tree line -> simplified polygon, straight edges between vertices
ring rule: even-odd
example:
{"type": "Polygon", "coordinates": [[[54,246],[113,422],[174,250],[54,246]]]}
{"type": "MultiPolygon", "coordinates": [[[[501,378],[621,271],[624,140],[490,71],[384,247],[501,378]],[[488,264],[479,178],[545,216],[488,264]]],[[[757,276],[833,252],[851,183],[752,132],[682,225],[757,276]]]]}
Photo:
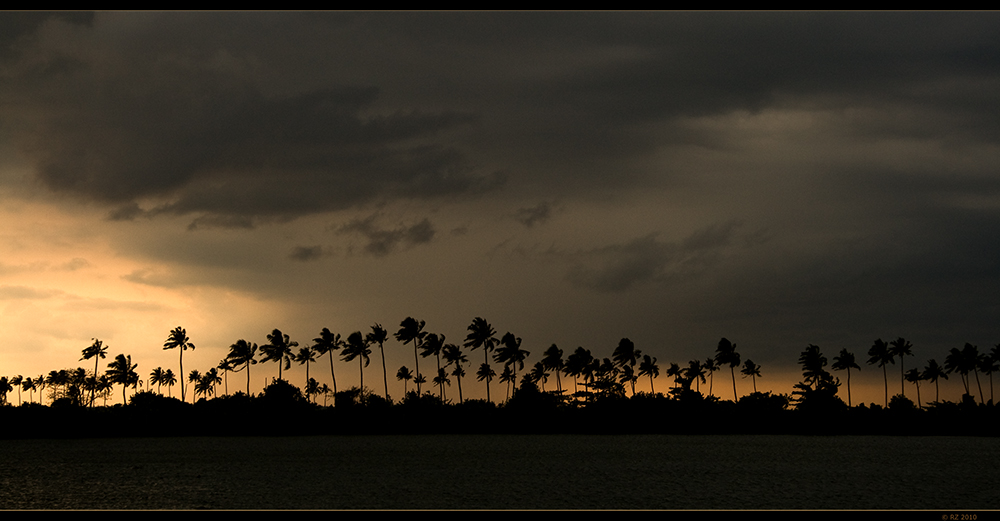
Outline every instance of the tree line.
{"type": "MultiPolygon", "coordinates": [[[[843,402],[839,395],[841,380],[826,370],[828,361],[818,346],[808,345],[798,358],[804,376],[790,395],[757,392],[756,380],[761,377],[761,366],[742,356],[735,344],[722,337],[713,356],[689,361],[685,366],[670,362],[663,372],[673,382],[665,394],[656,392],[655,385],[661,369],[656,357],[641,352],[629,338],[622,338],[609,356],[603,358],[580,346],[567,355],[554,343],[532,365],[527,364],[530,352],[522,348],[522,339],[509,332],[501,336],[486,319],[477,316],[467,328],[467,335],[462,343],[449,343],[444,335],[425,331],[426,322],[407,317],[392,336],[403,345],[413,347],[413,370],[404,365],[395,371],[395,378],[404,383],[404,396],[434,396],[441,403],[464,403],[462,380],[473,370],[476,381],[485,386],[487,403],[493,403],[492,382],[503,384],[503,403],[509,401],[517,388],[533,387],[557,398],[559,403],[583,406],[603,399],[637,396],[636,382],[648,378],[650,395],[679,400],[701,395],[701,384],[708,385],[707,398],[718,401],[713,389],[715,373],[729,368],[734,403],[741,400],[737,388],[737,371],[753,383],[753,397],[771,399],[785,407],[805,408],[830,407],[843,402]],[[433,364],[426,374],[420,368],[421,360],[433,364]],[[471,363],[478,351],[482,351],[482,363],[471,363]],[[563,386],[563,376],[571,381],[572,390],[563,386]],[[457,396],[447,396],[454,381],[457,396]]],[[[391,335],[377,322],[365,334],[358,330],[344,337],[324,327],[316,338],[301,345],[276,328],[266,336],[266,343],[258,344],[241,338],[232,344],[226,357],[207,371],[192,370],[184,377],[183,354],[196,347],[180,325],[169,332],[162,349],[178,351],[178,372],[160,366],[152,370],[144,383],[130,354],[119,354],[100,372],[100,361],[108,356],[109,347],[97,338],[82,351],[80,361],[94,360],[93,371],[82,368],[57,370],[35,377],[0,377],[0,405],[11,404],[8,395],[16,389],[20,405],[22,391],[28,393],[28,403],[33,403],[36,390],[42,404],[42,390],[47,390],[51,404],[61,403],[91,407],[106,404],[115,386],[121,386],[123,403],[145,383],[146,391],[162,395],[163,387],[171,399],[173,386],[180,385],[180,401],[186,402],[189,383],[195,400],[216,398],[219,385],[225,385],[224,395],[228,395],[228,374],[246,372],[245,396],[254,396],[251,387],[251,367],[259,363],[277,363],[279,382],[294,363],[305,367],[304,386],[297,388],[308,402],[328,404],[329,397],[365,401],[380,394],[383,403],[393,403],[389,394],[384,345],[391,335]],[[356,365],[361,385],[345,391],[337,388],[337,361],[356,365]],[[382,393],[365,387],[364,378],[376,346],[380,354],[382,393]],[[310,367],[324,359],[328,360],[332,387],[310,375],[310,367]]],[[[984,353],[971,344],[949,350],[943,365],[930,358],[922,368],[904,368],[906,357],[912,356],[912,343],[902,338],[889,342],[877,339],[868,351],[867,364],[882,369],[885,389],[884,406],[890,406],[888,367],[899,361],[900,391],[892,400],[906,400],[906,383],[915,386],[918,409],[923,408],[921,384],[934,383],[934,403],[940,403],[939,380],[958,373],[964,386],[963,399],[987,403],[979,373],[989,377],[989,404],[993,404],[992,374],[1000,368],[1000,344],[984,353]]],[[[851,374],[861,368],[854,353],[842,348],[829,368],[846,374],[846,407],[852,407],[851,374]]]]}

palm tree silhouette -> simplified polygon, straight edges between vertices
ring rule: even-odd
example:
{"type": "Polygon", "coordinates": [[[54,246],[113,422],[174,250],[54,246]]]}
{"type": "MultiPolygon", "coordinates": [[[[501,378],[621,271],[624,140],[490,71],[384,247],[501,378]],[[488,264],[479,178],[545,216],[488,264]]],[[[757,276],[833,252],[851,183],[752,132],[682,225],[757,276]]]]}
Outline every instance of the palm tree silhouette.
{"type": "MultiPolygon", "coordinates": [[[[194,350],[195,346],[186,335],[186,330],[178,326],[169,333],[163,347],[164,350],[177,348],[180,354],[179,361],[179,374],[183,376],[183,352],[188,349],[194,350]]],[[[185,386],[182,380],[181,383],[182,401],[185,401],[185,386]]]]}
{"type": "Polygon", "coordinates": [[[492,379],[496,377],[496,373],[490,366],[488,362],[484,362],[477,371],[476,376],[478,381],[485,381],[487,386],[487,401],[490,401],[489,396],[489,384],[492,379]]]}
{"type": "Polygon", "coordinates": [[[294,347],[298,347],[298,342],[290,341],[290,337],[277,329],[274,329],[271,334],[267,335],[268,344],[261,345],[260,349],[263,355],[261,362],[277,361],[279,368],[279,380],[282,380],[282,366],[286,369],[290,369],[293,350],[294,347]]]}
{"type": "Polygon", "coordinates": [[[306,372],[306,376],[305,380],[307,386],[310,378],[309,375],[309,363],[316,361],[316,353],[312,346],[302,346],[294,357],[294,360],[298,362],[301,365],[305,364],[306,372]]]}
{"type": "Polygon", "coordinates": [[[9,383],[13,388],[17,390],[18,396],[18,404],[20,407],[21,401],[21,386],[24,379],[22,375],[15,375],[9,379],[9,383]]]}
{"type": "Polygon", "coordinates": [[[745,377],[750,376],[753,382],[754,392],[755,394],[757,392],[755,382],[755,378],[761,376],[760,370],[760,366],[754,363],[751,359],[747,359],[745,362],[741,372],[745,377]]]}
{"type": "MultiPolygon", "coordinates": [[[[98,374],[98,363],[100,359],[106,358],[108,346],[104,346],[102,341],[95,338],[90,346],[82,350],[82,357],[79,361],[88,360],[94,357],[95,361],[95,367],[94,374],[98,374]]],[[[92,390],[90,402],[92,407],[94,400],[94,393],[92,390]]]]}
{"type": "Polygon", "coordinates": [[[7,405],[7,393],[13,390],[13,388],[9,381],[8,377],[2,376],[0,379],[0,405],[7,405]]]}
{"type": "Polygon", "coordinates": [[[578,392],[578,378],[583,376],[587,368],[593,359],[592,353],[581,346],[577,348],[572,354],[567,357],[565,369],[567,375],[574,377],[574,394],[578,392]]]}
{"type": "Polygon", "coordinates": [[[164,382],[164,377],[165,373],[162,367],[157,367],[150,373],[149,382],[149,386],[157,385],[157,392],[161,394],[159,389],[164,382]]]}
{"type": "Polygon", "coordinates": [[[387,377],[383,343],[388,339],[388,333],[378,322],[371,327],[372,331],[367,335],[366,339],[369,344],[377,343],[379,347],[382,363],[384,387],[384,396],[387,401],[389,401],[387,383],[387,377]]]}
{"type": "Polygon", "coordinates": [[[969,386],[968,377],[969,368],[965,362],[962,351],[956,348],[951,348],[945,359],[945,368],[948,373],[958,372],[960,374],[966,395],[971,395],[969,386]]]}
{"type": "Polygon", "coordinates": [[[695,383],[696,392],[700,392],[700,383],[705,383],[706,381],[705,372],[701,363],[698,359],[690,360],[688,368],[684,370],[685,379],[691,382],[695,383]]]}
{"type": "Polygon", "coordinates": [[[716,362],[714,358],[708,357],[706,361],[702,363],[702,367],[706,373],[708,379],[709,387],[709,391],[708,395],[712,396],[713,394],[714,372],[718,371],[720,367],[716,362]]]}
{"type": "Polygon", "coordinates": [[[176,385],[177,379],[172,370],[168,368],[165,371],[163,377],[163,385],[166,385],[168,388],[168,397],[171,397],[171,390],[172,386],[176,385]]]}
{"type": "Polygon", "coordinates": [[[234,372],[238,372],[244,369],[247,371],[247,396],[250,396],[250,366],[257,363],[255,357],[259,346],[255,343],[248,342],[244,339],[240,339],[230,346],[230,351],[227,357],[230,366],[234,372]]]}
{"type": "Polygon", "coordinates": [[[337,391],[337,386],[334,369],[334,358],[333,353],[339,350],[343,347],[344,343],[339,334],[334,334],[327,328],[323,328],[319,337],[314,339],[314,348],[320,356],[328,353],[329,356],[334,395],[337,391]]]}
{"type": "Polygon", "coordinates": [[[192,401],[196,401],[196,399],[199,394],[204,394],[204,390],[200,393],[198,391],[198,386],[204,387],[203,381],[204,381],[203,377],[199,370],[192,370],[189,374],[188,379],[188,383],[195,385],[195,399],[192,401]]]}
{"type": "Polygon", "coordinates": [[[477,380],[486,382],[487,396],[487,401],[491,401],[490,396],[490,388],[489,383],[496,374],[489,366],[489,353],[496,347],[497,339],[495,338],[496,332],[486,320],[480,317],[476,317],[468,328],[469,333],[466,338],[464,346],[472,349],[483,348],[485,357],[485,362],[477,372],[477,380]]]}
{"type": "Polygon", "coordinates": [[[562,372],[564,367],[563,356],[563,351],[558,348],[556,344],[552,344],[543,354],[543,357],[541,361],[545,368],[554,372],[557,380],[557,392],[562,393],[560,373],[562,372]]]}
{"type": "Polygon", "coordinates": [[[109,364],[106,373],[111,383],[123,385],[123,404],[127,404],[126,389],[130,385],[134,387],[138,384],[139,378],[136,370],[138,364],[132,364],[130,355],[118,354],[114,361],[109,364]]]}
{"type": "Polygon", "coordinates": [[[736,350],[736,345],[732,343],[726,338],[722,338],[719,343],[716,351],[715,360],[720,366],[730,365],[734,391],[734,402],[738,401],[738,397],[736,389],[735,368],[739,366],[741,361],[740,355],[736,350]]]}
{"type": "Polygon", "coordinates": [[[356,331],[348,337],[346,346],[342,349],[342,361],[349,362],[359,358],[360,388],[363,396],[364,391],[363,378],[363,368],[369,365],[371,351],[365,338],[360,331],[356,331]]]}
{"type": "Polygon", "coordinates": [[[427,357],[434,355],[436,359],[436,364],[438,376],[432,380],[439,386],[439,397],[443,402],[444,398],[444,380],[440,378],[441,374],[440,356],[444,346],[445,336],[431,333],[425,336],[420,353],[422,357],[427,357]]]}
{"type": "Polygon", "coordinates": [[[468,363],[468,359],[457,344],[446,344],[442,350],[442,354],[446,361],[446,365],[455,365],[452,375],[456,377],[459,394],[459,403],[463,402],[461,382],[461,378],[465,376],[464,364],[468,363]]]}
{"type": "Polygon", "coordinates": [[[921,400],[920,395],[920,387],[919,382],[923,379],[921,374],[916,368],[912,368],[904,374],[905,381],[915,384],[917,391],[918,404],[918,408],[922,408],[921,400]]]}
{"type": "Polygon", "coordinates": [[[904,356],[912,356],[912,344],[901,337],[890,343],[889,352],[894,357],[898,356],[900,360],[901,380],[901,395],[905,397],[904,356]]]}
{"type": "Polygon", "coordinates": [[[517,378],[517,372],[524,369],[526,357],[530,354],[528,351],[521,349],[522,339],[514,336],[512,333],[508,332],[502,337],[500,344],[494,355],[494,361],[499,364],[512,369],[512,375],[509,381],[501,375],[500,381],[508,383],[508,397],[509,395],[509,385],[512,381],[516,386],[517,378]]]}
{"type": "Polygon", "coordinates": [[[443,403],[445,399],[443,389],[445,385],[451,386],[450,385],[451,382],[445,369],[439,367],[438,374],[433,380],[435,384],[437,384],[442,391],[440,396],[443,403]]]}
{"type": "Polygon", "coordinates": [[[979,357],[979,370],[989,376],[990,386],[990,394],[991,398],[990,403],[995,404],[994,398],[992,376],[994,372],[1000,371],[1000,345],[993,348],[989,353],[984,354],[979,357]]]}
{"type": "Polygon", "coordinates": [[[832,367],[835,370],[847,370],[848,407],[852,407],[851,398],[851,391],[850,386],[851,376],[850,371],[852,368],[860,370],[860,366],[856,362],[855,355],[846,349],[842,349],[839,355],[834,357],[832,367]]]}
{"type": "Polygon", "coordinates": [[[647,354],[643,356],[642,362],[639,365],[639,376],[649,376],[651,387],[651,394],[655,394],[655,391],[653,383],[653,379],[659,376],[659,367],[656,362],[656,358],[647,354]]]}
{"type": "MultiPolygon", "coordinates": [[[[408,317],[401,322],[400,329],[394,335],[397,341],[401,342],[405,345],[411,342],[414,342],[415,371],[418,376],[420,375],[418,349],[422,340],[427,335],[423,330],[426,321],[418,321],[412,317],[408,317]]],[[[420,383],[417,381],[417,395],[421,393],[420,383]]]]}
{"type": "Polygon", "coordinates": [[[887,364],[894,363],[893,355],[889,348],[888,344],[879,338],[875,340],[872,346],[868,351],[869,359],[867,363],[870,365],[878,364],[883,370],[885,386],[885,406],[888,407],[888,394],[887,373],[886,368],[887,364]]]}
{"type": "Polygon", "coordinates": [[[629,376],[625,379],[631,383],[632,392],[633,396],[635,393],[634,382],[635,384],[634,370],[641,352],[635,349],[634,343],[629,338],[622,338],[613,353],[612,358],[617,366],[624,371],[626,366],[630,367],[628,370],[629,376]]]}
{"type": "Polygon", "coordinates": [[[939,378],[943,378],[947,379],[948,377],[943,368],[937,363],[935,359],[930,359],[922,374],[922,379],[929,381],[935,384],[935,402],[939,402],[939,387],[938,382],[939,378]]]}
{"type": "Polygon", "coordinates": [[[511,388],[512,384],[516,385],[516,376],[510,365],[505,365],[504,368],[499,377],[499,382],[506,384],[506,390],[505,401],[509,400],[511,396],[511,388]]]}
{"type": "Polygon", "coordinates": [[[981,384],[979,377],[979,370],[981,358],[977,346],[966,343],[962,351],[962,365],[974,373],[977,382],[977,386],[980,396],[980,403],[984,404],[984,397],[981,384]]]}
{"type": "Polygon", "coordinates": [[[396,379],[404,381],[404,397],[407,393],[407,385],[408,381],[414,378],[413,374],[406,366],[401,366],[396,375],[396,379]]]}

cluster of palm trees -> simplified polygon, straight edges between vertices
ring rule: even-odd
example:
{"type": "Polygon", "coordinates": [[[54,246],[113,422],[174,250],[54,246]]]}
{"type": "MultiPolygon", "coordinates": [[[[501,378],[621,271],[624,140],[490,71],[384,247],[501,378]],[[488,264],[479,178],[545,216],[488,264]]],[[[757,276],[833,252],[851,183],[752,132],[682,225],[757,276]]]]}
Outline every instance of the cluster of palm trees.
{"type": "MultiPolygon", "coordinates": [[[[446,342],[445,335],[425,331],[426,323],[407,316],[393,335],[402,345],[413,344],[414,370],[402,365],[395,374],[404,384],[404,393],[408,393],[411,379],[419,397],[428,381],[420,369],[421,359],[434,358],[432,383],[441,402],[448,401],[446,390],[456,380],[459,404],[464,401],[462,382],[470,362],[467,351],[483,350],[483,361],[475,372],[476,380],[485,384],[487,401],[492,401],[491,386],[494,379],[505,385],[504,399],[508,401],[517,382],[533,384],[545,392],[551,376],[555,376],[555,394],[563,395],[562,375],[573,380],[572,398],[585,400],[601,396],[635,394],[637,381],[648,376],[650,393],[655,394],[654,380],[661,375],[657,359],[640,351],[631,340],[623,337],[609,358],[595,357],[590,350],[580,347],[565,357],[563,350],[553,343],[532,366],[526,362],[531,353],[522,347],[522,339],[509,332],[500,336],[488,321],[477,316],[468,327],[466,339],[460,344],[446,342]]],[[[192,385],[195,397],[215,397],[217,386],[225,382],[228,395],[228,373],[246,371],[246,395],[251,395],[251,366],[271,361],[278,364],[278,381],[294,362],[305,367],[304,395],[309,399],[338,394],[334,359],[357,364],[361,391],[365,389],[364,374],[376,345],[381,359],[384,399],[390,401],[384,347],[390,333],[376,322],[365,335],[358,330],[344,337],[324,327],[313,341],[302,346],[275,328],[261,345],[242,339],[232,344],[226,357],[206,372],[193,370],[183,379],[183,352],[196,348],[180,325],[169,332],[162,348],[179,350],[179,373],[158,366],[149,375],[148,388],[155,386],[158,394],[165,385],[169,397],[172,386],[180,384],[181,401],[186,401],[186,382],[192,385]],[[310,366],[325,357],[329,360],[332,388],[310,376],[310,366]]],[[[109,347],[97,338],[82,351],[81,361],[94,359],[94,372],[83,369],[54,371],[37,377],[0,377],[0,404],[6,403],[7,394],[17,388],[19,404],[22,390],[33,400],[35,391],[47,389],[53,402],[68,397],[71,402],[93,406],[99,398],[106,402],[114,385],[121,385],[123,401],[127,401],[127,389],[143,385],[129,354],[118,354],[102,374],[99,370],[100,359],[106,359],[109,347]]],[[[935,402],[939,397],[938,380],[958,372],[967,395],[972,396],[974,378],[980,403],[986,403],[980,373],[989,376],[989,400],[993,399],[992,373],[1000,369],[1000,344],[985,354],[973,345],[950,349],[943,366],[931,358],[923,369],[904,369],[905,357],[912,356],[912,343],[902,338],[889,342],[877,339],[869,350],[867,364],[883,369],[886,406],[889,401],[888,366],[899,360],[901,388],[900,393],[905,398],[906,382],[916,385],[917,405],[921,408],[920,383],[935,383],[935,402]]],[[[669,394],[679,396],[691,391],[701,393],[700,384],[709,384],[708,395],[713,395],[713,373],[730,367],[734,401],[738,401],[736,370],[751,380],[756,394],[756,379],[761,377],[761,367],[749,359],[743,360],[734,343],[722,337],[712,358],[690,361],[685,368],[672,362],[664,373],[674,381],[669,394]]],[[[827,360],[816,345],[809,345],[800,357],[805,381],[795,386],[798,394],[822,390],[836,394],[841,382],[825,370],[827,360]]],[[[847,404],[852,407],[851,372],[862,369],[853,353],[844,348],[833,359],[832,370],[847,372],[847,404]]]]}

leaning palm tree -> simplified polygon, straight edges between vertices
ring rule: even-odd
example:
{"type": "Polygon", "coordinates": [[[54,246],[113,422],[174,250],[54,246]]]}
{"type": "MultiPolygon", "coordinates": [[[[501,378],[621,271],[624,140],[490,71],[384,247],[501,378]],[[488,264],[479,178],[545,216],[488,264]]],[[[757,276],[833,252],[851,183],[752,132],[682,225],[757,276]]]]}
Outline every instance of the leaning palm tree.
{"type": "Polygon", "coordinates": [[[939,402],[939,387],[938,382],[939,378],[947,379],[948,377],[943,368],[937,363],[935,359],[930,359],[921,376],[923,380],[929,381],[935,384],[935,402],[939,402]]]}
{"type": "Polygon", "coordinates": [[[755,394],[757,392],[755,382],[756,377],[761,377],[760,366],[755,364],[752,360],[748,359],[745,362],[741,372],[745,377],[750,376],[753,382],[754,392],[755,394]]]}
{"type": "MultiPolygon", "coordinates": [[[[108,350],[108,346],[104,346],[102,341],[95,338],[90,346],[82,350],[82,357],[79,361],[88,360],[91,358],[95,358],[95,366],[94,375],[98,373],[98,361],[105,358],[108,350]]],[[[90,400],[92,407],[94,400],[94,391],[92,391],[90,400]]]]}
{"type": "Polygon", "coordinates": [[[370,344],[378,344],[380,351],[383,372],[384,390],[384,396],[387,401],[389,400],[387,384],[387,376],[384,351],[384,343],[388,338],[388,333],[378,322],[371,327],[372,331],[366,336],[366,341],[370,344]]]}
{"type": "Polygon", "coordinates": [[[870,365],[878,364],[883,370],[885,386],[885,406],[888,407],[888,387],[886,366],[891,363],[894,364],[894,358],[888,344],[879,338],[875,340],[872,346],[868,351],[869,359],[867,363],[870,365]]]}
{"type": "Polygon", "coordinates": [[[718,364],[713,357],[709,357],[702,364],[702,368],[706,373],[708,379],[709,389],[708,395],[713,397],[714,372],[718,371],[720,368],[719,364],[718,364]]]}
{"type": "MultiPolygon", "coordinates": [[[[622,338],[613,353],[612,358],[615,363],[620,369],[624,370],[625,366],[629,366],[629,373],[634,374],[636,365],[641,355],[641,351],[636,349],[634,344],[629,338],[622,338]]],[[[634,384],[635,380],[630,378],[633,396],[635,393],[634,384]]]]}
{"type": "Polygon", "coordinates": [[[511,396],[511,386],[516,384],[516,378],[515,374],[510,365],[505,365],[503,370],[500,375],[498,379],[500,383],[506,384],[506,392],[505,401],[509,400],[511,396]]]}
{"type": "Polygon", "coordinates": [[[687,381],[694,383],[696,391],[700,393],[700,383],[706,383],[705,371],[699,359],[690,360],[688,368],[684,370],[684,375],[687,381]]]}
{"type": "Polygon", "coordinates": [[[898,356],[900,361],[901,381],[901,395],[905,397],[905,385],[904,356],[912,356],[912,344],[908,341],[901,337],[889,343],[889,352],[894,357],[898,356]]]}
{"type": "Polygon", "coordinates": [[[592,354],[587,350],[580,346],[570,355],[566,358],[565,371],[567,375],[573,377],[574,389],[574,393],[578,392],[578,378],[582,377],[593,358],[592,354]]]}
{"type": "Polygon", "coordinates": [[[279,380],[282,380],[282,366],[285,370],[290,368],[294,347],[298,347],[298,342],[291,341],[288,335],[282,333],[279,329],[274,329],[271,334],[267,335],[268,344],[261,345],[260,349],[264,356],[260,362],[265,362],[274,361],[278,363],[279,369],[279,380]]]}
{"type": "MultiPolygon", "coordinates": [[[[500,346],[496,350],[494,357],[495,362],[502,365],[506,368],[512,367],[512,380],[516,385],[517,377],[517,371],[524,369],[526,357],[530,354],[528,351],[521,349],[522,340],[508,331],[501,339],[500,346]]],[[[505,380],[501,378],[502,383],[505,380]]]]}
{"type": "MultiPolygon", "coordinates": [[[[401,342],[405,345],[411,342],[414,344],[415,370],[416,375],[420,375],[418,349],[422,341],[426,334],[423,330],[426,323],[425,321],[418,321],[412,317],[408,317],[401,322],[401,326],[397,333],[394,335],[397,341],[401,342]]],[[[418,396],[421,392],[420,385],[418,382],[417,390],[418,396]]]]}
{"type": "MultiPolygon", "coordinates": [[[[202,374],[197,370],[192,370],[188,376],[188,382],[192,384],[196,387],[204,381],[202,374]]],[[[195,398],[200,394],[205,394],[203,393],[198,393],[196,389],[195,398]]]]}
{"type": "Polygon", "coordinates": [[[846,349],[842,349],[839,355],[834,357],[832,367],[833,370],[847,370],[848,407],[852,407],[851,398],[851,390],[850,386],[851,376],[850,370],[853,368],[859,370],[860,368],[856,361],[855,355],[846,349]]]}
{"type": "MultiPolygon", "coordinates": [[[[178,374],[183,375],[183,352],[188,349],[194,350],[195,346],[186,335],[186,330],[178,326],[169,333],[163,347],[164,350],[177,348],[180,352],[179,363],[179,370],[178,374]]],[[[185,401],[185,386],[182,380],[181,385],[182,401],[185,401]]]]}
{"type": "Polygon", "coordinates": [[[331,374],[333,386],[333,392],[336,396],[337,391],[337,387],[334,368],[334,352],[339,350],[343,347],[344,343],[339,334],[332,333],[328,328],[323,328],[319,337],[314,339],[314,348],[320,356],[327,354],[329,355],[331,374]]]}
{"type": "Polygon", "coordinates": [[[496,372],[489,367],[489,353],[497,346],[496,332],[486,320],[480,317],[476,317],[468,328],[469,333],[466,338],[464,346],[472,349],[483,348],[485,357],[485,362],[477,372],[477,380],[486,382],[487,397],[487,401],[490,401],[490,388],[489,384],[496,372]]]}
{"type": "Polygon", "coordinates": [[[718,344],[715,357],[715,361],[721,366],[729,365],[731,369],[731,373],[734,391],[734,402],[738,400],[735,376],[735,368],[739,366],[741,361],[740,355],[736,350],[736,345],[732,343],[726,338],[722,338],[718,344]]]}
{"type": "Polygon", "coordinates": [[[363,368],[369,365],[371,350],[365,338],[359,330],[349,335],[346,346],[342,349],[342,361],[349,362],[359,358],[360,388],[363,394],[364,391],[363,378],[363,368]]]}
{"type": "Polygon", "coordinates": [[[989,377],[990,385],[990,403],[995,404],[994,400],[992,376],[994,372],[1000,371],[1000,360],[997,356],[997,352],[1000,348],[996,347],[990,352],[980,355],[978,361],[978,370],[982,372],[989,377]]]}

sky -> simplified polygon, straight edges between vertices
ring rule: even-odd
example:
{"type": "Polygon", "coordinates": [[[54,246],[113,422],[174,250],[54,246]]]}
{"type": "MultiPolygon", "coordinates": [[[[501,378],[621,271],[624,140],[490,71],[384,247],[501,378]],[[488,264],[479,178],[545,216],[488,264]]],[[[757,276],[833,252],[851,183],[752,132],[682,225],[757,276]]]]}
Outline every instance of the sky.
{"type": "MultiPolygon", "coordinates": [[[[624,336],[665,367],[711,357],[723,336],[762,368],[757,388],[787,394],[802,376],[797,357],[812,343],[830,360],[844,348],[855,353],[863,369],[852,373],[853,401],[883,402],[883,371],[864,362],[874,340],[904,337],[914,345],[904,367],[922,367],[969,342],[984,352],[1000,342],[1000,95],[1000,13],[461,13],[54,13],[0,12],[0,307],[0,375],[29,375],[93,364],[78,359],[95,337],[110,346],[109,355],[130,354],[144,380],[154,367],[177,369],[178,351],[161,349],[171,329],[182,325],[197,348],[184,354],[184,370],[214,368],[238,338],[261,344],[275,327],[305,346],[325,327],[345,336],[380,323],[391,335],[385,346],[390,395],[403,395],[395,370],[414,366],[413,349],[391,338],[407,316],[426,321],[425,330],[461,344],[474,317],[521,338],[532,365],[552,343],[569,354],[579,345],[607,358],[624,336]]],[[[336,361],[339,388],[359,384],[359,366],[336,361]]],[[[382,387],[378,350],[364,374],[367,387],[382,387]]],[[[959,399],[962,387],[956,375],[941,384],[942,399],[959,399]]],[[[253,366],[253,387],[261,388],[278,366],[253,366]]],[[[485,398],[484,385],[466,378],[464,397],[485,398]]],[[[713,394],[731,399],[729,375],[721,372],[713,394]]],[[[329,383],[329,362],[323,360],[309,375],[329,383]]],[[[890,394],[900,388],[899,362],[889,368],[890,394]]],[[[287,378],[301,386],[305,368],[294,366],[287,378]]],[[[480,350],[466,353],[476,365],[484,359],[480,350]]],[[[736,375],[740,395],[752,384],[736,375]]],[[[229,385],[246,385],[242,372],[229,385]]],[[[657,392],[671,384],[661,375],[657,392]]]]}

